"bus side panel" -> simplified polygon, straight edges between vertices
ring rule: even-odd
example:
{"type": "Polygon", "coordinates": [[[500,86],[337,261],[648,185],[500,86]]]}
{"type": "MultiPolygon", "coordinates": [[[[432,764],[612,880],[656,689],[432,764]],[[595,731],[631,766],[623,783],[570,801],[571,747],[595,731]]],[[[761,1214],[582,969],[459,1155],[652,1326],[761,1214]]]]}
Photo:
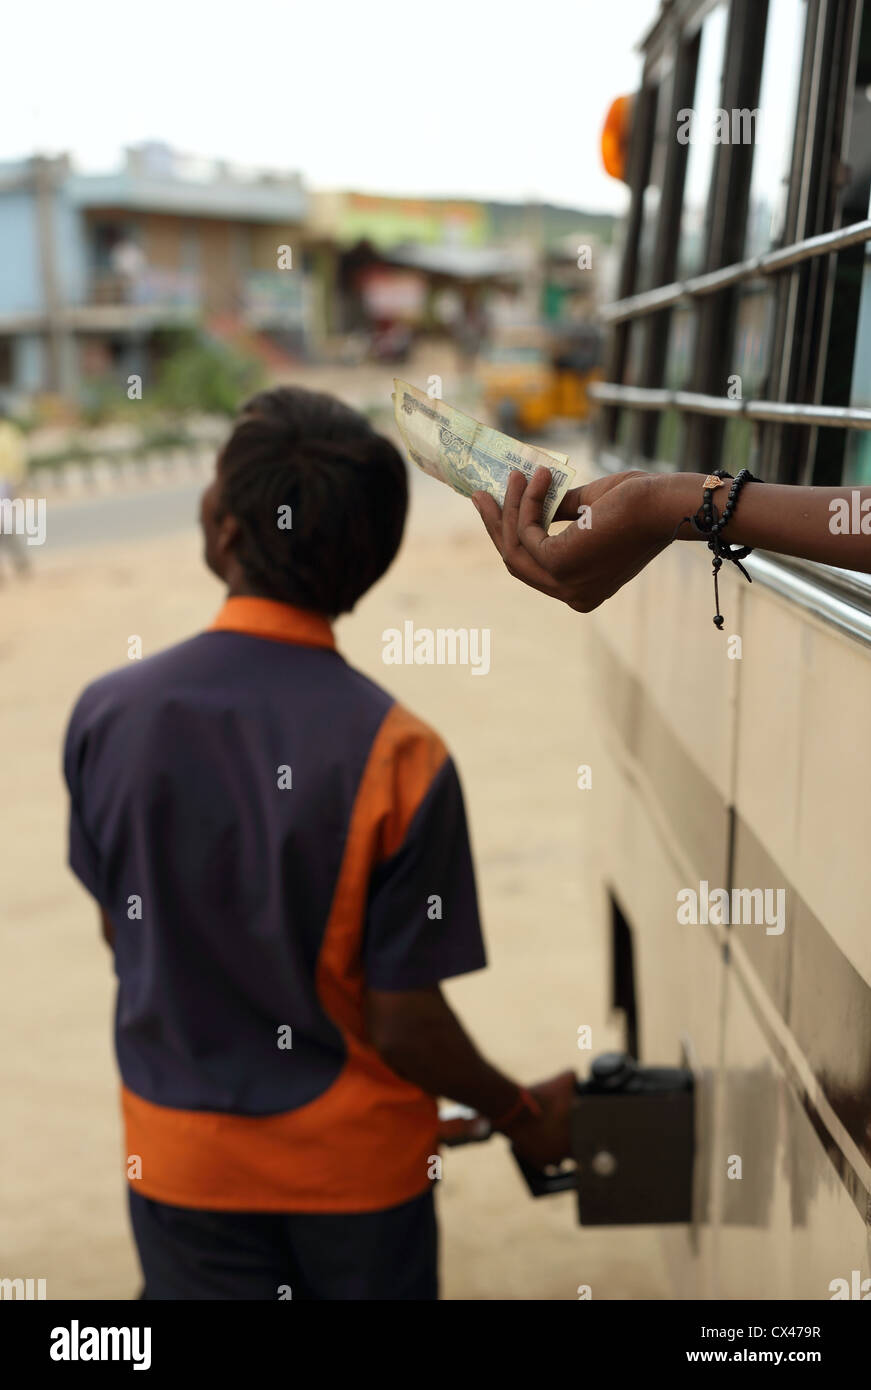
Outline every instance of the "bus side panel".
{"type": "Polygon", "coordinates": [[[680,894],[697,891],[701,879],[724,885],[728,858],[728,781],[731,759],[733,681],[720,635],[710,622],[710,591],[704,581],[709,572],[700,553],[688,547],[661,556],[655,567],[598,613],[588,648],[603,732],[602,759],[605,776],[598,779],[602,823],[600,871],[632,928],[642,1061],[651,1063],[692,1065],[697,1076],[697,1145],[694,1226],[663,1232],[676,1297],[705,1297],[712,1283],[713,1235],[709,1180],[715,1116],[714,1087],[721,1054],[724,966],[717,933],[698,920],[679,921],[680,894]],[[718,641],[708,655],[708,626],[718,641]],[[697,642],[706,652],[701,658],[694,649],[697,642]]]}
{"type": "Polygon", "coordinates": [[[714,1178],[718,1211],[718,1281],[712,1296],[729,1299],[830,1299],[832,1281],[843,1277],[850,1287],[869,1276],[869,1234],[797,1094],[773,1055],[770,1040],[738,979],[730,972],[728,986],[721,1128],[714,1157],[714,1178]]]}
{"type": "Polygon", "coordinates": [[[725,1225],[736,1228],[725,1241],[724,1278],[732,1296],[767,1296],[736,1283],[735,1267],[743,1261],[759,1263],[754,1279],[773,1296],[827,1297],[828,1282],[840,1276],[840,1265],[867,1268],[867,1215],[871,1178],[871,956],[868,901],[871,896],[871,857],[858,848],[866,825],[871,771],[871,742],[861,737],[871,699],[871,652],[797,604],[755,583],[742,604],[743,649],[738,699],[733,884],[748,904],[764,895],[763,921],[745,911],[731,926],[735,978],[730,980],[724,1085],[733,1152],[749,1141],[754,1154],[750,1184],[726,1183],[725,1225]]]}
{"type": "Polygon", "coordinates": [[[836,945],[866,981],[871,983],[871,853],[862,853],[862,839],[868,837],[871,790],[871,738],[867,733],[871,694],[871,649],[825,625],[804,610],[755,583],[745,598],[742,620],[743,642],[738,705],[739,727],[735,800],[738,816],[767,848],[770,858],[830,934],[836,945]]]}

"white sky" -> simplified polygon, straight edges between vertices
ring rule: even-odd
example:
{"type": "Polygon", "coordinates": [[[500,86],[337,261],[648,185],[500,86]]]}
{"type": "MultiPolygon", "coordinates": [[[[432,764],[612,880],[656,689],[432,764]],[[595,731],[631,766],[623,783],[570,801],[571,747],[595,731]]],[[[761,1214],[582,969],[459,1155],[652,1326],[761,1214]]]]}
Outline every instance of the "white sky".
{"type": "Polygon", "coordinates": [[[311,187],[520,199],[533,196],[595,210],[623,210],[624,188],[601,172],[598,135],[612,97],[636,88],[641,68],[636,46],[658,9],[657,0],[383,0],[153,0],[141,5],[118,0],[50,0],[43,4],[10,5],[5,16],[3,79],[0,88],[0,159],[68,149],[83,168],[111,168],[124,145],[158,138],[187,153],[297,170],[311,187]]]}

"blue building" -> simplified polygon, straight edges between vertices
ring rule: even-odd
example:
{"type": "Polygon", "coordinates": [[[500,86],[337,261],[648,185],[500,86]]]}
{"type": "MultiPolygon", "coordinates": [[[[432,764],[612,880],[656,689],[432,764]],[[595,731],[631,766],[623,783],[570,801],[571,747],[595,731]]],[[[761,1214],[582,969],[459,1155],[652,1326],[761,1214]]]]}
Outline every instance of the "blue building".
{"type": "Polygon", "coordinates": [[[310,302],[305,271],[302,226],[308,205],[299,176],[233,168],[224,163],[183,157],[163,145],[149,144],[127,149],[122,169],[106,175],[76,174],[67,155],[0,164],[0,393],[11,398],[46,392],[75,398],[89,382],[137,373],[147,380],[159,334],[182,325],[202,326],[220,336],[258,334],[284,352],[303,353],[310,327],[310,302]]]}

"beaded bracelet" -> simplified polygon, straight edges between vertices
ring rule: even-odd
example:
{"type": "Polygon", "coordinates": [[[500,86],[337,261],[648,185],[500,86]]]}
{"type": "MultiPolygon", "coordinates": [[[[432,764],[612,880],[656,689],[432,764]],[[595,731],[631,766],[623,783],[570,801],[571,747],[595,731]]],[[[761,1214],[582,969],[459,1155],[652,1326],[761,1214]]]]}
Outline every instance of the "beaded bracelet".
{"type": "Polygon", "coordinates": [[[740,561],[752,552],[752,547],[733,546],[723,538],[721,533],[733,516],[741,490],[748,481],[760,481],[747,468],[742,468],[734,479],[725,469],[717,469],[704,479],[702,504],[695,515],[683,518],[681,523],[690,522],[699,533],[707,537],[707,544],[713,555],[713,573],[716,613],[712,622],[721,631],[725,621],[719,609],[718,574],[724,560],[730,560],[749,582],[753,581],[740,561]],[[722,516],[718,514],[711,495],[728,479],[732,479],[732,484],[722,516]]]}

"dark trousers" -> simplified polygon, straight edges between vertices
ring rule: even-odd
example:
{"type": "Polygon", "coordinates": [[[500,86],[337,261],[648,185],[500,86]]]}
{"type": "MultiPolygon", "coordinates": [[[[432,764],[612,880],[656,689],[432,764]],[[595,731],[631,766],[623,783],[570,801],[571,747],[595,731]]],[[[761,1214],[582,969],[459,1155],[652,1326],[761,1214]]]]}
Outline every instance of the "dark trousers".
{"type": "Polygon", "coordinates": [[[397,1207],[371,1212],[347,1214],[268,1213],[207,1211],[176,1207],[145,1198],[129,1187],[132,1226],[145,1282],[143,1298],[150,1300],[425,1300],[438,1299],[437,1231],[432,1190],[397,1207]]]}

